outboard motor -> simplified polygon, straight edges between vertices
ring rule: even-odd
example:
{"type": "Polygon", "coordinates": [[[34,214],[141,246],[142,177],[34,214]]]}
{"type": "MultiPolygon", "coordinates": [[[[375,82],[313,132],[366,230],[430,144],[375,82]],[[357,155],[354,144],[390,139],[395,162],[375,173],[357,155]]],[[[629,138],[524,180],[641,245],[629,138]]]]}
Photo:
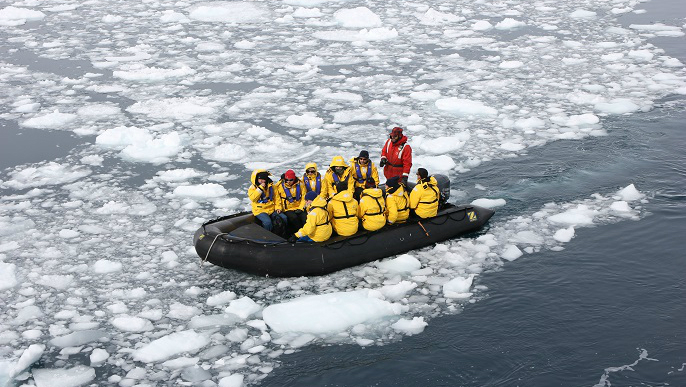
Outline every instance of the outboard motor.
{"type": "Polygon", "coordinates": [[[441,174],[435,174],[432,176],[436,179],[439,190],[440,195],[439,202],[439,208],[444,206],[447,203],[450,196],[450,180],[448,176],[441,174]]]}

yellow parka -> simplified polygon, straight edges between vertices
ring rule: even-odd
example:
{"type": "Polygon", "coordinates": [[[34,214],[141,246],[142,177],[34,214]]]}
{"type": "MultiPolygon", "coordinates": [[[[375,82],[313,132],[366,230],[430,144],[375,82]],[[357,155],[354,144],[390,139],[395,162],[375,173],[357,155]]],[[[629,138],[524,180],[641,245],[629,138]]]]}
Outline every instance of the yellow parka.
{"type": "Polygon", "coordinates": [[[299,238],[304,236],[308,236],[316,242],[320,242],[328,240],[332,233],[332,227],[328,210],[326,208],[327,203],[320,195],[312,201],[307,217],[306,223],[295,235],[299,238]]]}
{"type": "Polygon", "coordinates": [[[321,196],[327,199],[329,199],[338,193],[336,187],[337,181],[334,176],[335,172],[333,170],[334,167],[341,166],[346,168],[342,176],[338,177],[338,181],[345,181],[348,185],[348,191],[352,192],[354,189],[354,180],[351,169],[345,162],[342,156],[334,156],[329,168],[324,176],[321,196]]]}
{"type": "Polygon", "coordinates": [[[350,159],[351,168],[350,166],[351,171],[354,181],[354,188],[359,187],[365,189],[365,182],[369,173],[369,174],[374,180],[377,187],[379,184],[379,177],[377,168],[370,159],[367,166],[363,166],[358,163],[357,158],[350,159]],[[371,169],[371,172],[368,171],[371,169]]]}
{"type": "Polygon", "coordinates": [[[334,231],[338,234],[344,236],[349,236],[355,234],[358,228],[358,217],[357,219],[358,206],[357,201],[354,199],[351,191],[344,191],[336,194],[330,199],[327,207],[333,226],[334,231]]]}
{"type": "Polygon", "coordinates": [[[432,176],[428,180],[417,184],[410,194],[410,208],[414,210],[417,216],[424,218],[436,216],[438,208],[439,192],[436,179],[432,176]]]}
{"type": "Polygon", "coordinates": [[[248,196],[252,205],[252,213],[256,216],[262,213],[270,215],[275,211],[275,202],[276,194],[275,189],[272,183],[268,182],[264,190],[257,184],[257,174],[261,172],[268,172],[263,169],[257,169],[252,172],[251,179],[251,185],[248,190],[248,196]]]}
{"type": "Polygon", "coordinates": [[[324,179],[318,171],[316,163],[308,163],[305,168],[305,170],[312,168],[317,172],[313,175],[311,179],[305,172],[303,175],[303,179],[302,181],[306,190],[305,192],[316,191],[317,195],[321,195],[322,189],[324,185],[324,179]],[[317,180],[319,180],[319,187],[317,187],[317,180]]]}
{"type": "Polygon", "coordinates": [[[387,215],[387,220],[389,224],[398,223],[403,223],[408,219],[410,210],[409,205],[410,199],[405,191],[404,186],[400,185],[393,193],[388,193],[386,197],[387,215]]]}
{"type": "Polygon", "coordinates": [[[276,210],[287,211],[291,211],[299,209],[303,210],[305,205],[305,201],[304,197],[306,193],[304,184],[300,180],[296,180],[290,187],[281,179],[276,185],[276,193],[277,199],[275,205],[276,210]],[[290,193],[290,200],[286,192],[290,193]]]}
{"type": "Polygon", "coordinates": [[[358,216],[362,221],[363,228],[369,231],[375,231],[383,227],[386,223],[386,218],[385,214],[386,210],[386,206],[381,189],[375,188],[364,189],[361,195],[358,210],[358,216]]]}

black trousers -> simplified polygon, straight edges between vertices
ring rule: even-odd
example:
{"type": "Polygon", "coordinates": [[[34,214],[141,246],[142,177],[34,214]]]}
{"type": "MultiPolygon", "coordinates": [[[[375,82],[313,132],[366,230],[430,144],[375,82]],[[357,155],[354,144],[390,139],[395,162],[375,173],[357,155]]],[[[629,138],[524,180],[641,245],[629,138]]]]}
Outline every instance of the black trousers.
{"type": "Polygon", "coordinates": [[[298,231],[302,227],[303,227],[306,222],[307,218],[307,213],[304,211],[299,211],[294,210],[288,211],[283,212],[286,216],[288,220],[288,230],[290,233],[294,233],[298,231]]]}

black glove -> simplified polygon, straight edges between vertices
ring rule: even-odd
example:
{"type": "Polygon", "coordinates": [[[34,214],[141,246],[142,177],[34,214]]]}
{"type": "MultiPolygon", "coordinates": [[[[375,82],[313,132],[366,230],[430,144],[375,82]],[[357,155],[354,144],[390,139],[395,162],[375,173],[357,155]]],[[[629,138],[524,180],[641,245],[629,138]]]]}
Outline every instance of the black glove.
{"type": "Polygon", "coordinates": [[[387,160],[386,158],[382,158],[379,163],[380,168],[381,167],[383,167],[387,164],[387,160]]]}
{"type": "Polygon", "coordinates": [[[296,243],[299,238],[294,234],[290,236],[287,241],[289,242],[287,243],[296,243]]]}
{"type": "Polygon", "coordinates": [[[402,175],[404,176],[401,176],[402,181],[404,186],[407,186],[408,182],[408,176],[402,175]]]}

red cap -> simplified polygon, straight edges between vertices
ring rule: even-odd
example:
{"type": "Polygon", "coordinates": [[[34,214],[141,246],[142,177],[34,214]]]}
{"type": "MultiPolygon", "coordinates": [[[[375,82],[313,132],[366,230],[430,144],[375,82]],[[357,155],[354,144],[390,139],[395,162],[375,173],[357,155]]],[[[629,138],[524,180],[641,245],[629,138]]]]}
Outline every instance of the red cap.
{"type": "Polygon", "coordinates": [[[285,173],[285,178],[288,179],[295,179],[296,177],[295,172],[292,170],[287,170],[285,173]]]}
{"type": "Polygon", "coordinates": [[[391,132],[391,134],[395,134],[402,135],[403,129],[400,127],[394,127],[391,132]]]}

